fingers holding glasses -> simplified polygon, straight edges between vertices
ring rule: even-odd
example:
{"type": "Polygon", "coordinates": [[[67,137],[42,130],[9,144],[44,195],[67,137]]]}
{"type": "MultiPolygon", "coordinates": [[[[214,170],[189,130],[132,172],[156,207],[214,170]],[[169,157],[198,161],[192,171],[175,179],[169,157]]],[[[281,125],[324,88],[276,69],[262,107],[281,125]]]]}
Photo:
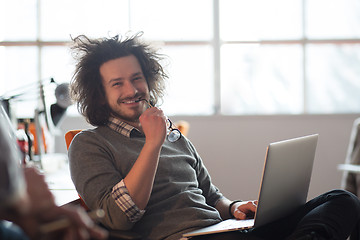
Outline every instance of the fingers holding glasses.
{"type": "MultiPolygon", "coordinates": [[[[179,129],[176,128],[176,127],[169,118],[166,117],[167,123],[167,127],[169,131],[167,135],[167,137],[168,141],[173,142],[175,142],[180,139],[182,135],[179,129]]],[[[143,101],[147,103],[150,109],[154,109],[154,106],[146,99],[142,99],[139,101],[143,101]]],[[[158,109],[157,107],[156,109],[158,109]]]]}
{"type": "Polygon", "coordinates": [[[164,115],[163,111],[157,108],[150,108],[152,109],[147,109],[140,117],[140,122],[143,128],[157,128],[155,129],[164,128],[165,130],[163,131],[166,131],[166,116],[164,115]]]}

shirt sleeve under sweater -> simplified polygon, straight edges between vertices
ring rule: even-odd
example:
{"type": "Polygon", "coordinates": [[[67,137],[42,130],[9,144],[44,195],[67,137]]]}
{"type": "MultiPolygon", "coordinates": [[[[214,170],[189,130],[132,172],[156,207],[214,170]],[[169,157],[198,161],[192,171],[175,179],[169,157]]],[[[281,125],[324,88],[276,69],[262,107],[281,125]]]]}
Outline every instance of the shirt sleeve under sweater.
{"type": "Polygon", "coordinates": [[[71,174],[77,190],[91,209],[100,208],[104,209],[107,213],[103,223],[107,226],[114,229],[128,229],[132,228],[151,239],[163,238],[185,230],[208,225],[220,221],[220,216],[214,207],[216,203],[222,196],[217,189],[211,182],[209,175],[200,158],[192,145],[185,137],[174,143],[165,142],[162,148],[159,164],[154,182],[153,190],[143,218],[135,224],[131,223],[117,205],[111,195],[112,188],[124,178],[130,170],[137,158],[144,144],[145,138],[140,137],[134,138],[128,138],[106,127],[100,127],[94,130],[84,131],[75,137],[69,150],[69,154],[71,174]]]}

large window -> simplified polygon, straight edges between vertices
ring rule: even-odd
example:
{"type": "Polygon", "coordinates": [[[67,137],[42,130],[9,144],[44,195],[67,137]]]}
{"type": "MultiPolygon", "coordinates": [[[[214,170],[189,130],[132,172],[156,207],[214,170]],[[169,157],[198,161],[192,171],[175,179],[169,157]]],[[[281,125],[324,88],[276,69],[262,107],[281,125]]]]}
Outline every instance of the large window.
{"type": "MultiPolygon", "coordinates": [[[[12,94],[11,90],[20,88],[25,85],[52,78],[58,83],[70,81],[75,66],[68,48],[72,37],[83,34],[93,37],[113,36],[117,34],[144,32],[143,36],[169,58],[163,63],[169,74],[168,91],[162,107],[168,115],[182,114],[201,115],[223,114],[228,115],[273,114],[292,114],[351,113],[360,112],[360,2],[356,0],[184,0],[102,0],[66,0],[62,1],[48,0],[0,0],[0,96],[8,96],[12,94]]],[[[21,118],[33,115],[34,97],[29,94],[14,100],[15,109],[21,118]]]]}

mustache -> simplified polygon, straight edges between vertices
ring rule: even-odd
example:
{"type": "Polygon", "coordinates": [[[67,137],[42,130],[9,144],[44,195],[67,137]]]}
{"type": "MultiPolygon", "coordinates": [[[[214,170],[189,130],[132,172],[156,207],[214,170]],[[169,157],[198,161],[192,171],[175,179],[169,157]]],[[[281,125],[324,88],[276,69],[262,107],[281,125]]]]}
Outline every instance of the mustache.
{"type": "Polygon", "coordinates": [[[134,97],[121,98],[117,99],[117,104],[120,104],[126,102],[133,101],[137,102],[141,101],[144,97],[140,94],[139,95],[135,95],[134,97]]]}

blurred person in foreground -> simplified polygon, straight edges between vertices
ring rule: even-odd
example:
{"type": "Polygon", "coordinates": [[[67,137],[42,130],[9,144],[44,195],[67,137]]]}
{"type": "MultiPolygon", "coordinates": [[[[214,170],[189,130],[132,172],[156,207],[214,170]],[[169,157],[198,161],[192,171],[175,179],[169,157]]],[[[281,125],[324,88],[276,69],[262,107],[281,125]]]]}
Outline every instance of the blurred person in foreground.
{"type": "Polygon", "coordinates": [[[85,211],[77,207],[60,207],[55,204],[54,198],[48,187],[42,174],[35,168],[21,166],[21,155],[16,140],[15,132],[9,120],[3,107],[0,105],[0,240],[27,240],[25,239],[35,240],[47,239],[52,240],[65,240],[78,239],[82,240],[89,239],[106,239],[108,235],[106,231],[98,227],[94,223],[88,216],[85,211]],[[68,226],[53,232],[41,231],[42,227],[59,219],[66,219],[71,222],[68,226]]]}

